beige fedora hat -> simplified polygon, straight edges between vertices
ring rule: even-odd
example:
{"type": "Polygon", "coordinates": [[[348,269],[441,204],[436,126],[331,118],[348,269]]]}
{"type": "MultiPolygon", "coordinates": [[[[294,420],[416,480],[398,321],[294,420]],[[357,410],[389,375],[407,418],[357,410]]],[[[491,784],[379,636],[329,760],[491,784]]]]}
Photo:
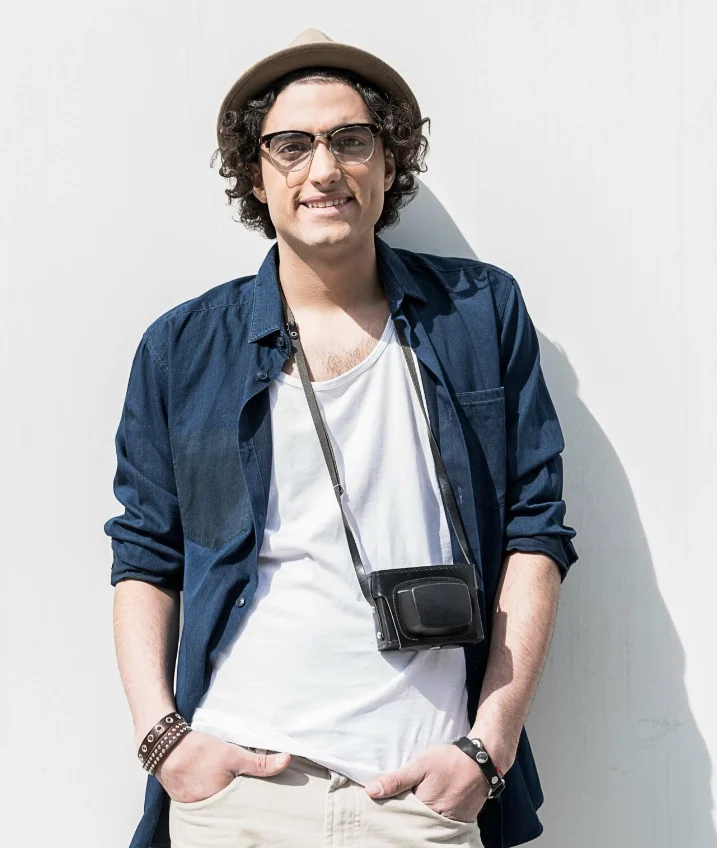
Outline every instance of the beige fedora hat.
{"type": "Polygon", "coordinates": [[[230,109],[237,109],[248,99],[258,94],[272,82],[287,73],[307,67],[320,66],[344,69],[357,73],[396,99],[407,102],[415,114],[416,123],[421,120],[420,110],[416,97],[404,79],[389,65],[371,53],[350,45],[335,41],[318,29],[305,29],[286,48],[270,54],[252,66],[236,80],[224,99],[220,108],[217,124],[217,135],[221,144],[220,131],[225,113],[230,109]]]}

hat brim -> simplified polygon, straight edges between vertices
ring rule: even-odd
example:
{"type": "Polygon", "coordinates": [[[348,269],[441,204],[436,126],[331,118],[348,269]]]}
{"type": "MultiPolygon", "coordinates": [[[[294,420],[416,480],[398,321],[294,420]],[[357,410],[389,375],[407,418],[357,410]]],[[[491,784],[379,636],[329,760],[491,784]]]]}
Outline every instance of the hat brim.
{"type": "Polygon", "coordinates": [[[220,108],[217,123],[217,137],[221,146],[221,129],[225,113],[230,109],[237,110],[249,99],[257,95],[278,78],[292,71],[315,66],[321,66],[349,70],[359,75],[380,88],[397,100],[407,102],[414,114],[416,123],[421,120],[420,108],[414,94],[406,82],[391,66],[372,54],[359,48],[338,42],[314,42],[292,46],[276,52],[259,61],[238,78],[225,97],[220,108]]]}

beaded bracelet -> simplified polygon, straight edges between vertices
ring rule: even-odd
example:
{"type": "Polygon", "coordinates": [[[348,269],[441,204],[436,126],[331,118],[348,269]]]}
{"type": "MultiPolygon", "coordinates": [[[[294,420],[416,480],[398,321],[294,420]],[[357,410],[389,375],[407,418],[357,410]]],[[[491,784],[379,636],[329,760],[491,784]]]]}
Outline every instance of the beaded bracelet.
{"type": "Polygon", "coordinates": [[[138,757],[144,769],[153,775],[157,767],[167,754],[181,739],[184,735],[192,729],[182,716],[176,712],[172,712],[163,717],[149,732],[142,741],[138,750],[138,757]]]}

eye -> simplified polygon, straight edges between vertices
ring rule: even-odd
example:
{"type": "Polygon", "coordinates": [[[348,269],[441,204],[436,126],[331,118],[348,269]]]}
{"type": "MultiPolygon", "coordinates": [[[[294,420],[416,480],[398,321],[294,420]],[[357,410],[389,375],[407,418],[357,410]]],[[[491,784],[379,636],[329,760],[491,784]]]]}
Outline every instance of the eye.
{"type": "Polygon", "coordinates": [[[339,155],[352,156],[360,156],[371,150],[373,143],[373,138],[369,129],[364,127],[348,127],[337,132],[332,139],[332,147],[339,155]]]}
{"type": "Polygon", "coordinates": [[[295,142],[289,142],[282,144],[277,147],[276,152],[283,156],[292,155],[308,151],[308,145],[305,143],[293,141],[295,142]]]}
{"type": "Polygon", "coordinates": [[[348,136],[346,137],[342,137],[339,141],[339,145],[344,148],[349,148],[359,146],[359,147],[364,144],[364,140],[355,136],[348,136]]]}
{"type": "Polygon", "coordinates": [[[270,154],[275,158],[286,162],[290,162],[298,159],[310,152],[310,144],[308,138],[295,134],[287,134],[274,137],[270,142],[270,154]]]}

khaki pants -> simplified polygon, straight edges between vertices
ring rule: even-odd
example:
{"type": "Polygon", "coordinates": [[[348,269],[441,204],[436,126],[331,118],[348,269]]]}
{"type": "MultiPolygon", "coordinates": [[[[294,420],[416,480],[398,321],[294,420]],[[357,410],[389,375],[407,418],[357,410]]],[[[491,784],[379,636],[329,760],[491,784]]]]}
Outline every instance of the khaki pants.
{"type": "MultiPolygon", "coordinates": [[[[409,791],[384,799],[372,799],[363,786],[306,758],[293,755],[288,767],[280,774],[270,777],[239,775],[231,783],[209,798],[193,802],[169,802],[169,826],[172,848],[386,848],[390,846],[464,846],[468,848],[483,848],[476,822],[458,822],[434,811],[409,791]]],[[[251,748],[264,753],[266,749],[251,748]]]]}

